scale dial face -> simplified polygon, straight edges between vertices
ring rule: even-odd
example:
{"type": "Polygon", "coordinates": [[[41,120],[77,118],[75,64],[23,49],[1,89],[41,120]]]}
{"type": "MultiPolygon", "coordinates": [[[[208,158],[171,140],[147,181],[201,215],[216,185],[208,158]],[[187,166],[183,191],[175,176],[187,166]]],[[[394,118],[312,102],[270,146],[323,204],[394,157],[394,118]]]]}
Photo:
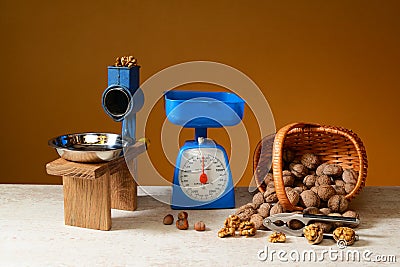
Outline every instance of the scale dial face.
{"type": "Polygon", "coordinates": [[[188,197],[194,200],[207,202],[208,201],[217,199],[223,194],[227,187],[229,177],[227,169],[227,165],[224,154],[220,149],[214,148],[202,148],[198,149],[188,149],[183,151],[180,164],[179,177],[179,183],[182,190],[188,197]]]}

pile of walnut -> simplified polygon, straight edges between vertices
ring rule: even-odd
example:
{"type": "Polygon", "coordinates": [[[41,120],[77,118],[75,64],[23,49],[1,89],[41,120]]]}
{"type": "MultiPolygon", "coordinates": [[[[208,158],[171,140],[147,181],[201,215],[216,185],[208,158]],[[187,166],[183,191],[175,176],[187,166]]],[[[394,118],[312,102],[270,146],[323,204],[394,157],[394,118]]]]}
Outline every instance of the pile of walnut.
{"type": "Polygon", "coordinates": [[[253,236],[255,235],[257,230],[253,222],[247,221],[241,221],[239,217],[235,215],[231,215],[225,220],[224,225],[224,226],[218,233],[218,237],[224,238],[225,237],[233,237],[236,235],[236,231],[238,231],[240,236],[247,236],[245,237],[253,236]]]}
{"type": "Polygon", "coordinates": [[[137,59],[132,56],[124,56],[120,57],[117,57],[114,64],[115,67],[126,67],[130,68],[134,66],[137,66],[137,59]]]}
{"type": "MultiPolygon", "coordinates": [[[[358,173],[352,169],[344,169],[340,166],[335,164],[320,163],[318,157],[313,154],[308,153],[297,159],[293,159],[294,152],[284,151],[284,159],[287,169],[283,171],[283,179],[287,196],[293,205],[299,205],[304,207],[303,214],[319,214],[335,216],[341,216],[358,218],[358,213],[348,209],[348,202],[345,195],[353,190],[357,182],[358,173]]],[[[249,221],[253,223],[257,229],[263,229],[263,219],[274,214],[286,212],[279,202],[275,190],[272,173],[268,173],[264,180],[266,191],[263,193],[259,192],[254,195],[252,202],[238,208],[235,214],[239,217],[241,221],[249,221]]],[[[342,226],[338,223],[315,222],[325,233],[329,233],[335,228],[342,226]]],[[[304,226],[302,224],[296,228],[299,229],[304,226]]]]}

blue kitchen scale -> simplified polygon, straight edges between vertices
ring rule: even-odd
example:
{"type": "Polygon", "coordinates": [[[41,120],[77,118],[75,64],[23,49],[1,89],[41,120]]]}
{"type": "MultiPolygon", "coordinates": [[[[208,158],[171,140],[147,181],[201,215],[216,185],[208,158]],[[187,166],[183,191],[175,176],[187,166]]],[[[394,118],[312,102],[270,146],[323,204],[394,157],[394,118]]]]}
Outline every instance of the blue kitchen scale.
{"type": "Polygon", "coordinates": [[[172,90],[165,93],[165,108],[167,117],[170,122],[188,128],[195,128],[195,139],[187,141],[180,149],[177,158],[174,172],[171,209],[200,209],[235,208],[234,187],[228,157],[224,148],[216,143],[211,139],[207,137],[207,128],[220,128],[226,126],[233,126],[237,124],[243,119],[245,101],[235,94],[224,92],[212,92],[180,91],[172,90]]]}

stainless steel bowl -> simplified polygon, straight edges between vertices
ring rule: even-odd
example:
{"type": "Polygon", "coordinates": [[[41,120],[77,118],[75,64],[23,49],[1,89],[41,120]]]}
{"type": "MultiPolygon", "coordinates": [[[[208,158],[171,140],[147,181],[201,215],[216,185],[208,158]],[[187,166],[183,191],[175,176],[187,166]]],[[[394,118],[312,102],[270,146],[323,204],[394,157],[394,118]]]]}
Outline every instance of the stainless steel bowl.
{"type": "Polygon", "coordinates": [[[54,138],[48,141],[49,146],[54,147],[60,156],[61,157],[67,160],[77,162],[90,162],[92,163],[107,162],[122,156],[124,147],[130,144],[128,141],[122,139],[121,135],[106,133],[78,133],[74,134],[68,134],[54,138]]]}

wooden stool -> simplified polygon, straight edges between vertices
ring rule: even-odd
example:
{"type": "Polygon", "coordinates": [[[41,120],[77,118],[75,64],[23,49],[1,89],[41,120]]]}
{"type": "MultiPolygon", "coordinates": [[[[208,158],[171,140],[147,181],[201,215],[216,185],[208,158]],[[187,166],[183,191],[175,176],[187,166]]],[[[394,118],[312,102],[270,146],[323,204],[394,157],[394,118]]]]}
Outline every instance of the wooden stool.
{"type": "MultiPolygon", "coordinates": [[[[49,175],[63,176],[64,208],[64,214],[65,224],[68,225],[101,230],[110,230],[112,225],[111,218],[111,208],[132,211],[136,209],[137,203],[137,185],[130,173],[126,165],[125,158],[121,158],[105,163],[79,163],[68,161],[60,158],[47,164],[46,169],[49,175]]],[[[132,165],[137,163],[132,160],[132,165]]]]}

